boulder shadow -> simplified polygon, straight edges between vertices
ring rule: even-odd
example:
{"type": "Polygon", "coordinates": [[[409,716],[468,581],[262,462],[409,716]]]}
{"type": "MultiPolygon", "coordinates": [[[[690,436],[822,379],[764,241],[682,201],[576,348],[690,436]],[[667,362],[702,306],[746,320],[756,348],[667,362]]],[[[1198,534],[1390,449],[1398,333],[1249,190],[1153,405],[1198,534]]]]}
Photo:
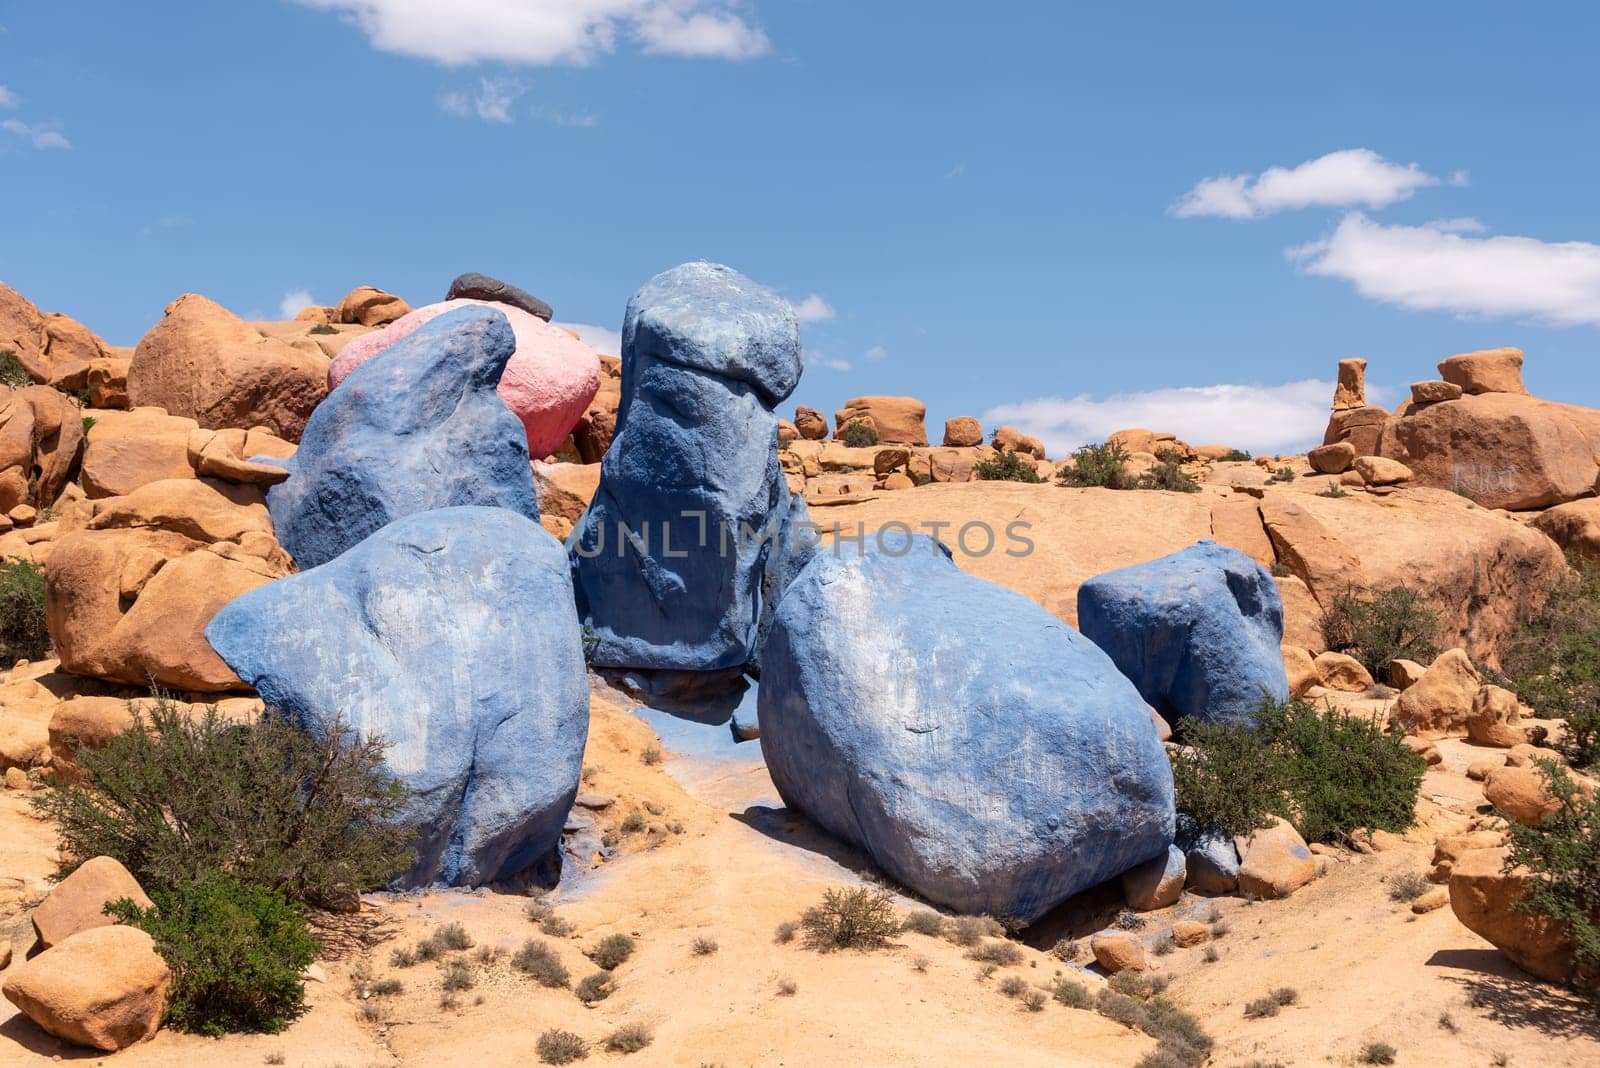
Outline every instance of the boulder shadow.
{"type": "Polygon", "coordinates": [[[1538,980],[1522,971],[1495,949],[1455,949],[1437,951],[1427,961],[1428,966],[1454,969],[1473,973],[1449,979],[1463,988],[1469,1005],[1490,1020],[1502,1026],[1533,1029],[1554,1037],[1600,1039],[1600,1017],[1594,996],[1538,980]]]}
{"type": "Polygon", "coordinates": [[[58,1061],[103,1060],[113,1055],[102,1051],[78,1046],[49,1034],[20,1012],[0,1025],[0,1041],[13,1041],[25,1050],[39,1057],[58,1061]]]}
{"type": "Polygon", "coordinates": [[[902,895],[916,897],[912,893],[898,886],[876,867],[868,855],[831,835],[803,814],[785,807],[751,805],[741,812],[730,812],[731,818],[782,845],[799,849],[830,861],[871,882],[880,883],[902,895]]]}

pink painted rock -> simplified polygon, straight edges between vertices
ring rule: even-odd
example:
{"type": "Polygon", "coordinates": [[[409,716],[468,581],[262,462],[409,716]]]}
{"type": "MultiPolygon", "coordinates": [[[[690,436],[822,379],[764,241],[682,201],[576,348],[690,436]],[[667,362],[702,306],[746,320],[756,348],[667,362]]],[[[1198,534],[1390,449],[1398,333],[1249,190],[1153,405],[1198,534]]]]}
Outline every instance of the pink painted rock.
{"type": "Polygon", "coordinates": [[[513,306],[474,299],[453,299],[415,309],[381,330],[362,335],[347,344],[329,366],[328,381],[330,392],[356,368],[444,312],[471,305],[490,307],[506,315],[517,341],[517,349],[503,372],[497,392],[526,428],[530,457],[540,460],[556,451],[586,412],[600,385],[599,356],[572,334],[513,306]]]}

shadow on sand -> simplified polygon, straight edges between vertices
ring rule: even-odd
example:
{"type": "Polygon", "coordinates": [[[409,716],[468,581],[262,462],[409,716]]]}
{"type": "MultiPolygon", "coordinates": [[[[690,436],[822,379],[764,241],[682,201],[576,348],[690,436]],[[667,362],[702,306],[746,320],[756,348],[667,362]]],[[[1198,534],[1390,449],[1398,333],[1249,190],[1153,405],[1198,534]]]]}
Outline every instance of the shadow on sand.
{"type": "Polygon", "coordinates": [[[1594,997],[1537,980],[1520,970],[1495,949],[1457,949],[1437,951],[1427,962],[1429,966],[1447,968],[1471,973],[1450,979],[1463,987],[1470,1005],[1501,1026],[1535,1029],[1547,1035],[1569,1038],[1600,1038],[1600,1008],[1594,997]]]}

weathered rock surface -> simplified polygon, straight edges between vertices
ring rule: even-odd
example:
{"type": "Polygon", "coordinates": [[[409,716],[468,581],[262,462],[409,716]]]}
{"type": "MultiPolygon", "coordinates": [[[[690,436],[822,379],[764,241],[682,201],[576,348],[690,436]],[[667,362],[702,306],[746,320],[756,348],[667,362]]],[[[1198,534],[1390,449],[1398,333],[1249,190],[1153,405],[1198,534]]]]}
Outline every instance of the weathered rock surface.
{"type": "Polygon", "coordinates": [[[1516,908],[1525,893],[1527,874],[1505,872],[1507,849],[1496,848],[1467,851],[1454,863],[1449,879],[1450,904],[1459,922],[1497,947],[1519,967],[1540,979],[1558,983],[1570,982],[1576,977],[1574,944],[1565,925],[1549,917],[1516,908]]]}
{"type": "Polygon", "coordinates": [[[461,298],[499,303],[517,308],[546,322],[551,320],[553,313],[549,305],[521,288],[487,275],[475,272],[468,272],[456,277],[448,288],[445,299],[449,301],[461,298]]]}
{"type": "Polygon", "coordinates": [[[600,667],[652,670],[712,671],[745,665],[757,651],[761,625],[787,580],[789,533],[806,521],[803,501],[792,498],[777,458],[775,407],[793,391],[801,371],[798,329],[791,307],[776,294],[722,265],[699,262],[682,265],[653,278],[630,299],[623,330],[623,392],[618,434],[602,465],[599,487],[576,532],[572,550],[579,614],[596,632],[591,661],[600,667]]]}
{"type": "Polygon", "coordinates": [[[102,856],[89,859],[53,888],[32,914],[32,922],[41,947],[48,949],[83,931],[111,925],[116,921],[103,910],[107,904],[126,898],[141,908],[150,908],[153,904],[137,881],[120,862],[110,857],[102,856]]]}
{"type": "Polygon", "coordinates": [[[888,537],[883,544],[818,553],[781,600],[762,663],[759,714],[767,766],[784,801],[839,837],[865,850],[894,878],[932,900],[968,913],[1035,919],[1073,894],[1165,852],[1174,835],[1170,769],[1144,701],[1097,646],[1017,595],[963,573],[927,538],[888,537]],[[1004,631],[1006,642],[971,642],[970,634],[1004,631]]]}
{"type": "Polygon", "coordinates": [[[1151,706],[1171,723],[1192,717],[1205,722],[1250,722],[1265,697],[1288,700],[1289,689],[1281,652],[1283,636],[1282,604],[1270,573],[1241,552],[1204,540],[1176,554],[1088,579],[1078,590],[1078,626],[1084,635],[1101,647],[1151,706]]]}
{"type": "Polygon", "coordinates": [[[1314,470],[1327,474],[1340,474],[1351,469],[1356,458],[1356,448],[1347,441],[1339,441],[1312,448],[1307,455],[1308,461],[1314,470]]]}
{"type": "Polygon", "coordinates": [[[924,446],[928,444],[924,421],[926,413],[925,405],[914,398],[901,396],[864,396],[850,399],[843,408],[835,412],[835,437],[840,436],[847,425],[857,419],[870,420],[877,432],[879,442],[924,446]]]}
{"type": "Polygon", "coordinates": [[[189,438],[199,425],[192,419],[170,415],[162,409],[145,407],[122,412],[96,412],[94,425],[89,429],[82,464],[82,482],[87,496],[94,498],[124,495],[152,481],[193,477],[195,473],[188,451],[189,438]]]}
{"type": "Polygon", "coordinates": [[[1335,394],[1333,402],[1333,410],[1340,411],[1363,408],[1367,406],[1365,391],[1365,373],[1368,361],[1358,358],[1339,360],[1335,394]]]}
{"type": "Polygon", "coordinates": [[[398,519],[337,559],[243,596],[220,611],[205,633],[213,648],[272,706],[305,728],[325,728],[334,714],[363,735],[380,734],[391,744],[385,760],[410,793],[407,816],[423,829],[406,885],[477,885],[510,877],[550,856],[577,791],[588,722],[588,689],[581,636],[571,597],[566,555],[560,544],[528,518],[500,508],[447,508],[398,519]]]}
{"type": "Polygon", "coordinates": [[[162,407],[171,415],[190,418],[208,429],[265,426],[284,440],[297,441],[312,411],[326,394],[327,358],[318,351],[308,351],[275,338],[266,337],[231,312],[203,296],[187,293],[167,306],[165,317],[143,337],[133,355],[127,378],[128,401],[132,407],[162,407]]]}
{"type": "Polygon", "coordinates": [[[949,447],[973,447],[983,444],[984,435],[982,426],[977,419],[969,416],[959,416],[946,421],[942,441],[943,445],[949,447]]]}
{"type": "Polygon", "coordinates": [[[1303,839],[1287,821],[1275,820],[1272,825],[1252,832],[1236,843],[1241,859],[1239,874],[1239,888],[1242,893],[1256,898],[1271,899],[1284,898],[1311,881],[1316,876],[1316,861],[1303,839]]]}
{"type": "Polygon", "coordinates": [[[1394,708],[1394,716],[1407,733],[1426,738],[1437,738],[1464,732],[1483,679],[1462,649],[1451,649],[1439,655],[1428,668],[1420,680],[1402,693],[1394,708]]]}
{"type": "Polygon", "coordinates": [[[573,334],[517,307],[492,301],[458,298],[416,309],[385,328],[350,342],[328,368],[329,389],[335,389],[357,368],[384,353],[438,317],[467,308],[491,308],[504,316],[515,339],[514,351],[503,367],[497,388],[500,397],[523,424],[530,455],[538,459],[555,453],[585,414],[601,385],[600,362],[596,353],[573,334]]]}
{"type": "Polygon", "coordinates": [[[41,385],[18,389],[0,389],[0,515],[24,503],[41,510],[55,502],[66,485],[84,445],[83,414],[58,390],[41,385]]]}
{"type": "Polygon", "coordinates": [[[1600,498],[1589,498],[1564,504],[1538,514],[1530,520],[1530,525],[1548,536],[1567,552],[1574,553],[1600,565],[1600,498]]]}
{"type": "Polygon", "coordinates": [[[1167,907],[1177,902],[1183,891],[1186,879],[1186,858],[1184,852],[1176,846],[1169,846],[1166,852],[1128,870],[1121,875],[1120,881],[1128,906],[1136,911],[1152,911],[1167,907]]]}
{"type": "Polygon", "coordinates": [[[169,967],[156,951],[151,936],[136,928],[118,925],[87,930],[6,971],[0,991],[42,1030],[76,1044],[113,1052],[149,1038],[159,1028],[172,979],[169,967]]]}
{"type": "Polygon", "coordinates": [[[1331,689],[1343,692],[1362,693],[1373,686],[1372,676],[1359,661],[1348,655],[1332,651],[1326,651],[1315,657],[1314,666],[1321,683],[1331,689]]]}
{"type": "Polygon", "coordinates": [[[1506,347],[1454,355],[1440,362],[1438,368],[1444,381],[1461,387],[1465,394],[1505,393],[1526,395],[1527,391],[1522,378],[1524,355],[1520,348],[1506,347]]]}
{"type": "Polygon", "coordinates": [[[13,351],[33,382],[75,392],[85,386],[91,362],[112,355],[113,350],[100,338],[78,322],[61,313],[44,313],[14,289],[0,282],[0,350],[13,351]]]}
{"type": "Polygon", "coordinates": [[[291,473],[287,481],[270,489],[267,500],[278,537],[302,570],[323,564],[400,517],[440,508],[471,505],[507,508],[536,521],[538,515],[525,436],[495,390],[516,343],[511,328],[502,313],[475,305],[445,314],[405,337],[377,360],[363,364],[319,407],[307,425],[299,451],[281,464],[291,473]]]}
{"type": "Polygon", "coordinates": [[[401,298],[372,286],[360,286],[347,293],[333,310],[332,322],[375,327],[391,324],[413,310],[411,306],[401,298]]]}

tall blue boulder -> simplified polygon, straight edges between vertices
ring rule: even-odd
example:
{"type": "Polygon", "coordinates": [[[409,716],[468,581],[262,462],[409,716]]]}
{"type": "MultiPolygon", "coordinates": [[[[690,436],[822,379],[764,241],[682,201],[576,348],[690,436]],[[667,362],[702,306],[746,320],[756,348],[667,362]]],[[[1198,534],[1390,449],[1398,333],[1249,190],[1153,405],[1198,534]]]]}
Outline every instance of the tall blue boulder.
{"type": "Polygon", "coordinates": [[[410,794],[407,818],[422,828],[417,861],[403,885],[477,885],[510,877],[551,855],[577,791],[588,722],[587,676],[564,549],[537,524],[508,510],[465,506],[426,512],[397,520],[330,563],[258,588],[229,603],[205,629],[210,646],[270,705],[309,730],[336,718],[366,736],[378,734],[388,741],[387,764],[410,794]]]}
{"type": "Polygon", "coordinates": [[[441,315],[351,373],[312,413],[295,454],[282,463],[292,475],[268,492],[268,506],[279,541],[302,570],[324,564],[401,516],[447,507],[473,505],[505,508],[537,521],[538,513],[525,436],[517,419],[495,393],[499,378],[516,345],[506,316],[492,309],[473,306],[441,315]]]}
{"type": "Polygon", "coordinates": [[[1173,724],[1190,717],[1207,722],[1251,722],[1265,695],[1287,701],[1289,688],[1282,656],[1283,612],[1280,594],[1271,574],[1245,554],[1210,541],[1202,541],[1173,555],[1099,575],[1080,586],[1077,603],[1080,631],[1102,648],[1156,710],[1173,724]]]}
{"type": "Polygon", "coordinates": [[[777,459],[775,406],[791,394],[802,371],[796,316],[787,302],[726,266],[696,261],[659,274],[639,290],[628,304],[622,336],[622,383],[617,432],[602,464],[599,488],[570,541],[579,612],[593,632],[592,663],[601,667],[672,672],[735,669],[753,661],[769,604],[797,562],[794,526],[805,521],[804,505],[793,501],[777,459]]]}
{"type": "Polygon", "coordinates": [[[786,804],[867,853],[888,875],[931,900],[971,914],[985,913],[1030,922],[1074,894],[1166,852],[1175,830],[1171,769],[1146,704],[1105,655],[1061,621],[1020,595],[960,572],[940,544],[918,536],[820,549],[779,603],[763,657],[758,709],[763,749],[771,777],[786,804]]]}

